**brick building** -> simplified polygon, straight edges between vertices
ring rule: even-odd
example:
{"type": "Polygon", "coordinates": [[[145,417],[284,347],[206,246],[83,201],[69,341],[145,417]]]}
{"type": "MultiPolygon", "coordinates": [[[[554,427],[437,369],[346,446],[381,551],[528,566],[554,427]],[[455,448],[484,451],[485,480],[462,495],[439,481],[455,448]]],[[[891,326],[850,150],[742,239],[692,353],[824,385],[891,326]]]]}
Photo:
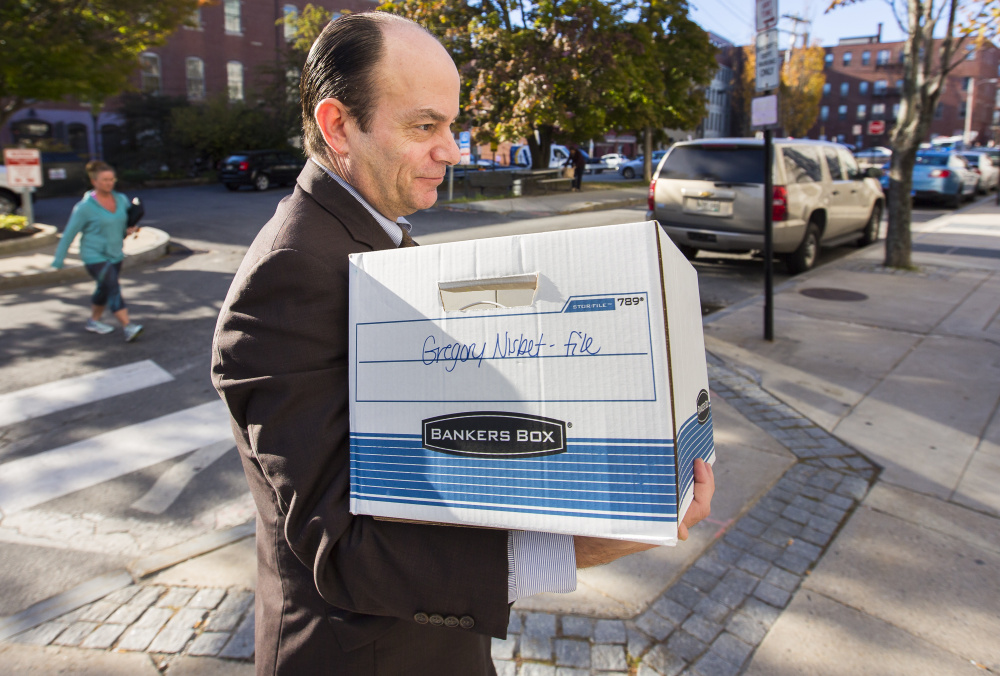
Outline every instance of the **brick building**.
{"type": "MultiPolygon", "coordinates": [[[[141,55],[133,85],[138,89],[171,97],[180,96],[192,101],[202,101],[225,92],[231,100],[244,100],[254,89],[262,67],[279,63],[280,49],[287,37],[285,26],[276,24],[280,18],[305,6],[307,2],[330,9],[337,16],[344,11],[356,12],[373,9],[378,5],[372,0],[223,0],[197,9],[192,19],[193,26],[180,28],[165,44],[141,55]]],[[[97,117],[92,116],[89,105],[76,102],[40,102],[17,112],[0,132],[0,143],[9,144],[26,137],[51,138],[67,143],[77,154],[88,155],[94,150],[95,128],[99,131],[97,143],[98,155],[104,147],[112,147],[119,137],[122,120],[115,111],[116,101],[108,100],[97,117]]]]}
{"type": "MultiPolygon", "coordinates": [[[[826,79],[817,122],[809,132],[808,137],[842,141],[864,147],[888,144],[889,132],[897,117],[901,93],[903,73],[903,42],[880,42],[880,35],[841,39],[836,46],[825,48],[825,69],[826,79]],[[884,132],[872,134],[871,121],[884,122],[884,132]]],[[[969,86],[975,87],[971,115],[971,130],[974,142],[984,145],[999,142],[1000,122],[1000,97],[996,81],[1000,73],[1000,49],[988,42],[978,49],[967,44],[966,59],[955,68],[949,76],[931,125],[930,137],[961,135],[964,130],[969,86]]],[[[935,40],[935,49],[941,41],[935,40]]]]}

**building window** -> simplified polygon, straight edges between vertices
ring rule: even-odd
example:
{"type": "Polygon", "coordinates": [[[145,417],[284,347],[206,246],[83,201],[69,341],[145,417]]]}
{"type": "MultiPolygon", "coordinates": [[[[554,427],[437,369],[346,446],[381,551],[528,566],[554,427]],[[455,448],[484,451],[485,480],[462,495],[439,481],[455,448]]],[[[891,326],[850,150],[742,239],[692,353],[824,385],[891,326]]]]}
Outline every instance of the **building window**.
{"type": "Polygon", "coordinates": [[[967,53],[966,60],[970,61],[975,59],[975,51],[976,47],[975,44],[967,44],[966,47],[967,53]]]}
{"type": "Polygon", "coordinates": [[[187,97],[189,101],[202,101],[205,97],[204,63],[200,58],[194,57],[187,57],[186,63],[187,97]]]}
{"type": "Polygon", "coordinates": [[[843,66],[846,67],[850,65],[852,58],[852,53],[850,52],[845,52],[843,55],[843,66]]]}
{"type": "Polygon", "coordinates": [[[888,65],[890,58],[890,50],[879,50],[876,61],[876,65],[888,65]]]}
{"type": "Polygon", "coordinates": [[[825,67],[832,67],[834,60],[834,54],[831,52],[827,52],[824,57],[825,63],[825,67]]]}
{"type": "Polygon", "coordinates": [[[847,105],[840,105],[838,108],[838,118],[844,121],[847,117],[847,105]]]}
{"type": "Polygon", "coordinates": [[[153,53],[148,52],[140,55],[141,89],[144,93],[157,94],[161,93],[161,69],[159,56],[153,53]]]}
{"type": "Polygon", "coordinates": [[[1000,110],[995,110],[993,113],[992,124],[995,126],[1000,125],[1000,110]]]}
{"type": "Polygon", "coordinates": [[[874,82],[873,89],[874,95],[878,96],[882,96],[886,94],[887,88],[887,80],[879,80],[874,82]]]}
{"type": "Polygon", "coordinates": [[[958,113],[958,117],[963,120],[965,119],[967,109],[965,100],[959,103],[958,113]]]}
{"type": "Polygon", "coordinates": [[[938,102],[934,115],[934,119],[943,119],[943,104],[938,102]]]}
{"type": "Polygon", "coordinates": [[[872,119],[882,119],[885,115],[885,111],[886,107],[884,103],[877,103],[872,105],[872,119]]]}
{"type": "Polygon", "coordinates": [[[81,123],[70,123],[67,127],[67,141],[72,151],[79,155],[86,155],[90,154],[90,143],[89,134],[87,126],[81,123]]]}
{"type": "Polygon", "coordinates": [[[224,18],[225,32],[232,34],[242,34],[241,13],[241,5],[240,0],[224,0],[224,18]]]}
{"type": "Polygon", "coordinates": [[[231,61],[227,63],[227,75],[228,95],[229,101],[244,101],[243,80],[243,65],[237,61],[231,61]]]}
{"type": "Polygon", "coordinates": [[[831,84],[832,83],[826,82],[823,86],[822,92],[823,96],[826,96],[830,94],[831,90],[831,84]]]}
{"type": "Polygon", "coordinates": [[[284,23],[283,24],[283,35],[286,41],[291,41],[295,36],[296,27],[294,23],[298,16],[298,8],[294,5],[286,4],[283,8],[284,23]]]}
{"type": "Polygon", "coordinates": [[[840,97],[844,97],[848,96],[849,92],[849,83],[845,82],[840,84],[840,97]]]}
{"type": "Polygon", "coordinates": [[[897,78],[895,87],[896,85],[897,92],[901,94],[902,93],[903,85],[903,79],[898,79],[897,78]]]}
{"type": "Polygon", "coordinates": [[[202,29],[201,12],[201,8],[196,8],[191,13],[188,18],[185,28],[189,29],[200,30],[202,29]]]}
{"type": "Polygon", "coordinates": [[[900,106],[899,102],[892,105],[892,107],[891,118],[894,120],[898,118],[898,115],[900,106]]]}
{"type": "Polygon", "coordinates": [[[871,52],[866,50],[862,52],[862,66],[869,66],[871,59],[871,52]]]}
{"type": "Polygon", "coordinates": [[[857,107],[857,114],[856,116],[858,120],[864,120],[866,117],[866,104],[859,104],[857,107]]]}
{"type": "Polygon", "coordinates": [[[900,49],[898,57],[898,62],[901,64],[905,62],[905,51],[904,49],[900,49]]]}
{"type": "Polygon", "coordinates": [[[861,81],[858,86],[860,95],[867,95],[868,93],[869,83],[866,81],[861,81]]]}
{"type": "Polygon", "coordinates": [[[961,90],[965,92],[967,92],[969,88],[970,83],[972,79],[971,77],[966,77],[962,78],[962,85],[961,90]]]}
{"type": "Polygon", "coordinates": [[[827,121],[829,118],[829,106],[821,106],[820,111],[820,119],[823,121],[827,121]]]}

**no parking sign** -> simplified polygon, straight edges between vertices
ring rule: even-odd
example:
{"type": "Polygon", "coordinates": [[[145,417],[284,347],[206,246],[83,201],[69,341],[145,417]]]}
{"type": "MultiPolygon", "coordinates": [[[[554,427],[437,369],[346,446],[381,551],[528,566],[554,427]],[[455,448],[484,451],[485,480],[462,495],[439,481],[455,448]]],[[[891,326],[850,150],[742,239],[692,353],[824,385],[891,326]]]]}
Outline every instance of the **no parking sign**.
{"type": "Polygon", "coordinates": [[[41,187],[43,183],[40,158],[40,151],[35,149],[23,149],[9,148],[4,150],[4,158],[7,170],[7,179],[10,187],[41,187]]]}

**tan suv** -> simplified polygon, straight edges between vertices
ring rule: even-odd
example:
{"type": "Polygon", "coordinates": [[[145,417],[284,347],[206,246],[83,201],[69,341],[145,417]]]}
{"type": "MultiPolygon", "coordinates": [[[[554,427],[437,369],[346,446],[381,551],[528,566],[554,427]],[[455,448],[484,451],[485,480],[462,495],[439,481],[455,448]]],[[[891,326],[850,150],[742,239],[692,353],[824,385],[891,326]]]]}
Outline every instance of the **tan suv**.
{"type": "MultiPolygon", "coordinates": [[[[676,143],[660,161],[650,186],[647,218],[658,220],[675,244],[691,259],[701,250],[740,252],[764,249],[764,141],[751,138],[722,138],[676,143]]],[[[885,199],[878,179],[881,169],[862,171],[848,149],[833,142],[776,138],[771,201],[774,226],[773,249],[794,275],[813,266],[820,246],[834,246],[853,241],[865,246],[877,240],[885,199]]]]}

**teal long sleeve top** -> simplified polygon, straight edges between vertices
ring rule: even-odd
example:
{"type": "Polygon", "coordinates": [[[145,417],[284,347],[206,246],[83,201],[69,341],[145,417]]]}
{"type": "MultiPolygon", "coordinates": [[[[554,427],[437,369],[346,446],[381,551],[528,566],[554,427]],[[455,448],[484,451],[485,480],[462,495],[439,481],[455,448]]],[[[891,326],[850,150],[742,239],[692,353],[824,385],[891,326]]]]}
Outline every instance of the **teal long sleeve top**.
{"type": "Polygon", "coordinates": [[[93,196],[94,192],[88,192],[81,201],[75,205],[57,248],[52,266],[61,269],[68,249],[78,232],[82,232],[80,247],[80,256],[84,264],[107,262],[117,263],[123,259],[122,246],[127,223],[127,212],[129,204],[125,195],[113,191],[116,209],[114,214],[100,205],[93,196]]]}

